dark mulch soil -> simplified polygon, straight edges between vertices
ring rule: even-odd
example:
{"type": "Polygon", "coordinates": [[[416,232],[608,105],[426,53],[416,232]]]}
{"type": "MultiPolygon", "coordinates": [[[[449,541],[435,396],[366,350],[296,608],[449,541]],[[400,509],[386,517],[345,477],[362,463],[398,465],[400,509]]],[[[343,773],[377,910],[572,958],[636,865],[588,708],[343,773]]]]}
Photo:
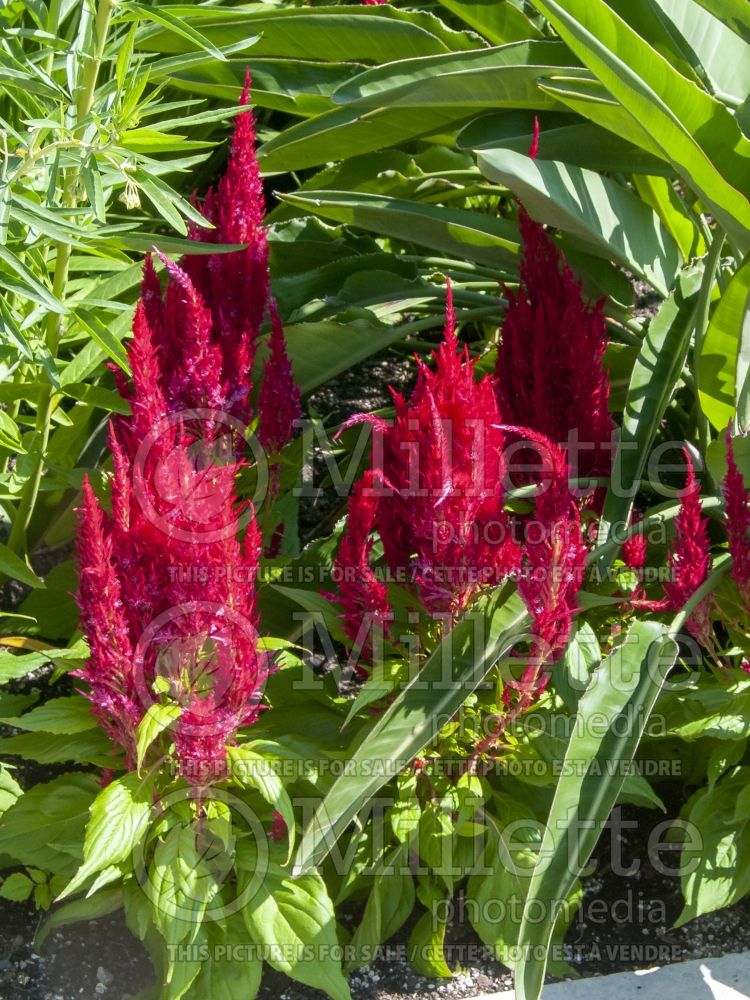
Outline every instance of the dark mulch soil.
{"type": "MultiPolygon", "coordinates": [[[[625,806],[602,837],[595,855],[595,869],[584,881],[584,903],[566,938],[566,957],[577,974],[587,976],[725,954],[750,949],[750,897],[728,909],[702,917],[675,931],[672,926],[682,906],[678,878],[656,872],[648,853],[649,836],[666,818],[659,812],[625,806]],[[623,869],[638,868],[629,875],[614,874],[619,862],[623,869]]],[[[151,982],[151,969],[144,951],[126,930],[120,916],[75,925],[50,936],[40,957],[32,951],[31,941],[40,919],[28,905],[3,902],[0,914],[0,997],[4,1000],[94,1000],[97,996],[126,1000],[151,982]]],[[[510,988],[510,976],[477,940],[459,906],[447,936],[447,957],[456,974],[451,980],[430,980],[413,971],[406,958],[406,932],[397,935],[373,964],[354,973],[350,978],[354,1000],[417,1000],[431,994],[456,999],[510,988]]],[[[265,976],[260,995],[263,1000],[322,1000],[323,995],[271,971],[265,976]]],[[[669,816],[676,816],[682,791],[674,788],[669,805],[669,816]]],[[[676,859],[663,854],[663,863],[676,866],[676,859]]]]}

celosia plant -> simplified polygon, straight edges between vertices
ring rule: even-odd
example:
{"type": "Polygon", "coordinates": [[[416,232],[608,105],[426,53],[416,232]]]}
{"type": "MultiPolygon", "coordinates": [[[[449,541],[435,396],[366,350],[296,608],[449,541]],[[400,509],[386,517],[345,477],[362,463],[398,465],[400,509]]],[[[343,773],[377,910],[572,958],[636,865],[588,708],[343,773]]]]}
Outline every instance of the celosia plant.
{"type": "MultiPolygon", "coordinates": [[[[669,565],[672,579],[664,585],[668,608],[679,612],[706,580],[711,568],[710,545],[707,528],[707,519],[703,516],[700,501],[700,492],[690,454],[686,448],[684,452],[687,465],[687,473],[685,485],[681,495],[681,507],[675,523],[676,536],[669,554],[669,565]]],[[[710,628],[709,601],[703,600],[688,618],[687,626],[693,636],[705,646],[710,646],[710,628]]]]}
{"type": "Polygon", "coordinates": [[[373,426],[373,465],[366,480],[356,488],[352,504],[353,516],[343,539],[339,561],[347,628],[352,639],[358,630],[356,608],[360,602],[367,611],[373,596],[377,607],[383,609],[383,592],[371,596],[364,576],[353,580],[352,569],[368,574],[369,531],[376,529],[383,544],[385,561],[394,579],[406,579],[414,586],[428,612],[456,619],[482,587],[501,583],[518,563],[518,554],[503,507],[505,437],[500,425],[493,379],[487,376],[477,381],[467,349],[459,347],[450,285],[443,342],[434,355],[434,370],[418,359],[417,383],[409,401],[392,389],[395,417],[392,423],[365,415],[348,422],[367,421],[373,426]]]}
{"type": "MultiPolygon", "coordinates": [[[[287,356],[281,323],[268,291],[268,263],[262,186],[255,156],[252,112],[248,109],[237,116],[229,164],[216,190],[207,194],[203,208],[215,229],[192,231],[193,239],[249,244],[237,252],[187,257],[181,267],[159,254],[168,276],[164,296],[150,258],[146,262],[129,352],[133,386],[118,378],[121,391],[130,404],[131,416],[119,419],[110,436],[114,463],[111,519],[101,512],[90,486],[86,485],[79,529],[81,619],[93,653],[84,671],[97,715],[126,750],[128,765],[133,766],[137,727],[160,688],[182,709],[175,726],[175,752],[182,774],[198,786],[224,777],[227,745],[239,728],[256,718],[267,665],[265,655],[258,652],[254,588],[260,554],[260,538],[252,510],[240,510],[234,487],[243,435],[238,419],[248,419],[252,364],[265,311],[271,310],[270,352],[259,396],[261,444],[277,454],[289,440],[300,412],[299,395],[287,356]],[[243,522],[247,522],[243,544],[237,538],[243,522]]],[[[240,102],[249,101],[249,77],[240,102]]]]}
{"type": "Polygon", "coordinates": [[[519,292],[507,291],[509,302],[502,327],[496,365],[498,402],[504,422],[530,428],[564,447],[571,445],[572,475],[607,476],[611,468],[612,421],[608,411],[609,381],[601,363],[607,342],[603,303],[589,304],[583,297],[581,284],[545,230],[520,206],[519,215],[522,246],[519,292]]]}
{"type": "Polygon", "coordinates": [[[732,436],[727,431],[727,471],[723,486],[726,507],[729,550],[732,557],[732,574],[745,606],[750,610],[750,493],[745,486],[743,477],[736,463],[732,436]]]}

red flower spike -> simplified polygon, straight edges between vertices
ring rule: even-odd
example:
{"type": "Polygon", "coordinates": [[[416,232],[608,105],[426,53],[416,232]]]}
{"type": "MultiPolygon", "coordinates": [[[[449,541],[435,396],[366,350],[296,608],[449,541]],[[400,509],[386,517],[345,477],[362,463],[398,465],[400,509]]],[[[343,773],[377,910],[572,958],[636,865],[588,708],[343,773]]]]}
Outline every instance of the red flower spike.
{"type": "Polygon", "coordinates": [[[750,492],[745,487],[743,476],[736,464],[732,437],[727,430],[727,471],[723,486],[726,508],[729,549],[733,561],[732,575],[746,605],[750,606],[750,492]]]}
{"type": "Polygon", "coordinates": [[[531,159],[535,159],[538,157],[540,142],[540,125],[538,117],[534,115],[533,130],[533,136],[528,155],[531,159]]]}
{"type": "MultiPolygon", "coordinates": [[[[708,577],[712,565],[707,527],[707,519],[703,517],[699,496],[700,491],[696,479],[692,459],[686,448],[684,452],[687,465],[687,475],[684,489],[681,494],[681,507],[675,522],[676,535],[668,558],[672,579],[663,586],[671,610],[680,611],[708,577]]],[[[706,647],[710,642],[710,623],[708,602],[704,599],[693,612],[687,622],[687,626],[692,635],[706,647]]]]}
{"type": "Polygon", "coordinates": [[[519,217],[523,248],[518,293],[507,292],[509,303],[504,320],[496,368],[499,407],[505,421],[535,430],[556,443],[566,447],[573,433],[577,439],[579,454],[568,453],[574,475],[607,476],[611,468],[611,440],[613,424],[608,412],[609,383],[601,362],[607,342],[602,302],[592,305],[585,302],[581,286],[561,253],[541,226],[521,206],[519,217]]]}
{"type": "Polygon", "coordinates": [[[295,432],[295,422],[301,418],[302,412],[299,388],[295,380],[287,352],[284,331],[275,302],[272,298],[269,303],[271,322],[271,333],[269,341],[269,355],[266,362],[258,402],[259,417],[258,436],[263,447],[273,454],[278,454],[293,437],[295,432]]]}
{"type": "Polygon", "coordinates": [[[377,632],[383,635],[392,618],[386,583],[378,579],[371,565],[372,538],[378,506],[376,474],[370,469],[357,484],[349,500],[347,525],[340,542],[335,563],[336,575],[339,580],[339,596],[343,610],[344,629],[352,644],[352,649],[356,657],[371,662],[373,652],[372,633],[377,632]]]}
{"type": "Polygon", "coordinates": [[[136,731],[142,712],[135,698],[132,674],[132,646],[125,612],[123,607],[120,583],[113,561],[111,538],[105,523],[105,517],[86,476],[83,484],[83,500],[78,512],[78,551],[80,568],[78,602],[81,612],[81,624],[88,640],[91,655],[84,668],[76,674],[86,680],[90,687],[90,698],[94,713],[107,734],[125,749],[128,767],[135,763],[136,731]]]}
{"type": "MultiPolygon", "coordinates": [[[[625,540],[621,549],[621,554],[623,561],[628,568],[634,571],[638,571],[644,568],[645,564],[648,547],[648,540],[641,531],[637,531],[625,540]]],[[[634,511],[631,523],[634,526],[640,522],[641,516],[638,511],[634,511]]]]}
{"type": "Polygon", "coordinates": [[[547,679],[541,673],[542,667],[557,660],[567,644],[577,608],[577,596],[583,580],[586,553],[579,512],[568,491],[568,469],[564,452],[554,444],[531,434],[527,434],[540,449],[543,459],[542,490],[535,502],[535,519],[527,526],[518,589],[532,619],[532,633],[537,641],[537,648],[519,686],[526,695],[543,690],[547,679]]]}
{"type": "Polygon", "coordinates": [[[382,541],[387,565],[395,576],[410,574],[428,611],[456,617],[483,586],[499,583],[518,563],[518,552],[509,535],[502,494],[504,434],[501,428],[493,378],[477,381],[467,351],[458,347],[450,286],[443,342],[434,354],[434,371],[418,360],[418,380],[409,402],[392,390],[396,414],[392,426],[376,418],[359,417],[373,424],[373,482],[390,495],[374,509],[374,523],[382,541]]]}

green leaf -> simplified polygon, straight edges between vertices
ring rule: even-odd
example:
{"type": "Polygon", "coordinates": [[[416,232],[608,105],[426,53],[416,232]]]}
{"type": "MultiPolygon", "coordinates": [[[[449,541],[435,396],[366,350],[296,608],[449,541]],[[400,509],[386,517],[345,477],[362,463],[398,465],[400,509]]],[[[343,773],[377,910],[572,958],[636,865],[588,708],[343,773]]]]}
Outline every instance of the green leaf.
{"type": "Polygon", "coordinates": [[[23,451],[19,429],[16,423],[5,410],[0,410],[0,446],[16,452],[23,451]]]}
{"type": "Polygon", "coordinates": [[[101,176],[95,156],[91,153],[82,168],[81,173],[84,186],[89,203],[97,220],[102,223],[106,223],[106,213],[104,195],[101,176]]]}
{"type": "Polygon", "coordinates": [[[352,756],[346,773],[338,777],[305,830],[295,860],[295,871],[306,871],[320,863],[340,835],[367,801],[397,773],[404,769],[427,743],[436,736],[445,721],[453,716],[470,692],[474,690],[495,662],[513,646],[525,628],[527,617],[523,602],[508,586],[480,602],[448,635],[422,668],[379,718],[352,756]]]}
{"type": "Polygon", "coordinates": [[[494,44],[499,45],[530,38],[541,38],[541,32],[522,11],[507,0],[455,0],[440,0],[441,5],[456,15],[494,44]]]}
{"type": "Polygon", "coordinates": [[[26,875],[17,871],[5,878],[0,885],[0,898],[17,902],[23,902],[29,898],[34,889],[34,882],[26,875]]]}
{"type": "Polygon", "coordinates": [[[149,20],[164,27],[171,33],[185,39],[198,49],[206,52],[213,58],[224,62],[226,58],[222,51],[193,26],[189,18],[177,17],[166,7],[153,7],[131,1],[123,4],[124,11],[131,10],[138,14],[140,19],[149,20]]]}
{"type": "Polygon", "coordinates": [[[238,914],[225,919],[226,930],[222,924],[209,925],[209,942],[213,944],[208,961],[203,963],[200,974],[194,985],[194,989],[196,997],[216,998],[221,997],[227,1000],[246,1000],[257,995],[260,986],[263,964],[261,958],[243,950],[242,961],[235,960],[231,953],[231,944],[245,940],[247,933],[242,916],[238,914]]]}
{"type": "Polygon", "coordinates": [[[349,157],[395,146],[421,136],[443,134],[472,116],[479,109],[516,108],[557,109],[557,100],[540,93],[537,83],[543,78],[563,72],[570,77],[589,74],[573,65],[567,47],[552,41],[522,42],[498,48],[386,63],[346,81],[334,94],[334,101],[345,105],[284,130],[261,147],[258,155],[265,173],[318,165],[341,159],[343,149],[349,157]]]}
{"type": "Polygon", "coordinates": [[[313,870],[294,880],[274,881],[266,876],[253,900],[243,911],[247,929],[252,941],[261,948],[269,950],[263,955],[272,967],[301,983],[324,991],[335,1000],[350,1000],[350,990],[338,964],[333,956],[338,947],[334,911],[324,883],[319,873],[313,870]]]}
{"type": "Polygon", "coordinates": [[[744,435],[750,426],[750,253],[732,277],[713,313],[701,344],[697,367],[699,395],[703,411],[716,429],[722,432],[737,414],[738,432],[744,435]]]}
{"type": "Polygon", "coordinates": [[[492,180],[508,186],[518,197],[532,216],[580,237],[606,257],[612,257],[644,278],[665,296],[680,265],[679,248],[654,211],[620,185],[594,172],[557,162],[537,159],[505,149],[479,151],[478,164],[483,174],[492,180]]]}
{"type": "Polygon", "coordinates": [[[367,70],[344,83],[336,92],[333,99],[338,104],[356,104],[360,110],[391,107],[395,105],[428,109],[439,106],[452,106],[464,109],[479,108],[522,107],[543,108],[552,103],[538,93],[537,82],[542,75],[566,73],[588,77],[589,73],[572,64],[568,48],[557,41],[525,41],[489,49],[449,54],[386,64],[367,70]]]}
{"type": "MultiPolygon", "coordinates": [[[[172,947],[184,941],[193,942],[199,932],[209,905],[217,896],[221,888],[220,884],[225,848],[220,838],[204,835],[200,830],[192,823],[174,825],[157,844],[148,873],[149,885],[148,893],[154,921],[168,945],[172,947]],[[220,867],[212,864],[221,857],[220,867]]],[[[175,965],[180,965],[173,959],[169,960],[175,965]]]]}
{"type": "Polygon", "coordinates": [[[106,868],[128,860],[134,847],[145,834],[152,809],[152,789],[150,784],[141,780],[136,774],[131,773],[113,781],[99,793],[90,808],[90,818],[86,828],[83,852],[83,862],[76,874],[58,898],[62,899],[78,889],[92,876],[106,868]]]}
{"type": "Polygon", "coordinates": [[[543,956],[553,935],[554,925],[580,871],[584,867],[622,787],[626,772],[617,765],[630,765],[661,686],[676,657],[677,644],[668,634],[665,626],[655,622],[635,622],[624,640],[592,675],[591,683],[579,703],[577,723],[570,740],[546,825],[546,836],[532,875],[518,941],[520,959],[516,971],[515,989],[519,1000],[537,1000],[542,993],[546,962],[543,956]]]}
{"type": "Polygon", "coordinates": [[[4,245],[0,243],[0,272],[7,290],[16,292],[27,297],[55,314],[65,314],[65,308],[42,283],[37,280],[31,272],[11,250],[4,245]]]}
{"type": "Polygon", "coordinates": [[[750,783],[750,768],[742,767],[718,783],[712,791],[703,790],[693,802],[685,819],[690,838],[680,854],[681,881],[685,905],[674,926],[678,927],[702,914],[730,906],[750,892],[750,811],[741,809],[739,816],[734,809],[747,796],[750,783]]]}
{"type": "Polygon", "coordinates": [[[66,648],[52,648],[44,651],[22,655],[18,655],[0,649],[0,683],[5,683],[23,676],[43,666],[54,665],[68,661],[80,661],[88,657],[88,646],[81,640],[66,648]]]}
{"type": "Polygon", "coordinates": [[[452,978],[453,974],[446,961],[444,951],[444,943],[446,927],[446,921],[438,915],[435,910],[431,909],[422,915],[410,934],[408,945],[408,952],[411,965],[421,974],[429,977],[452,978]]]}
{"type": "Polygon", "coordinates": [[[228,747],[228,757],[230,772],[234,780],[246,787],[252,787],[258,790],[263,798],[281,814],[287,830],[290,857],[294,847],[296,827],[292,802],[274,766],[273,760],[265,757],[244,746],[228,747]]]}
{"type": "MultiPolygon", "coordinates": [[[[44,589],[44,583],[28,566],[25,561],[13,552],[5,545],[0,543],[0,572],[7,576],[31,587],[44,589]]],[[[2,669],[0,665],[0,679],[2,676],[2,669]]]]}
{"type": "Polygon", "coordinates": [[[750,202],[747,197],[748,183],[747,159],[750,155],[750,142],[743,137],[736,121],[727,108],[681,74],[608,7],[604,0],[533,0],[534,4],[576,54],[651,138],[676,169],[704,200],[721,224],[733,237],[744,252],[750,249],[750,202]]]}
{"type": "Polygon", "coordinates": [[[441,252],[496,267],[514,263],[519,241],[517,228],[503,219],[481,213],[421,204],[364,193],[326,191],[306,192],[302,194],[297,193],[280,195],[281,200],[324,218],[360,227],[370,231],[426,246],[441,252]]]}
{"type": "MultiPolygon", "coordinates": [[[[604,503],[599,539],[601,543],[615,531],[620,532],[628,526],[635,496],[658,428],[677,384],[687,356],[704,268],[703,263],[686,267],[680,274],[674,290],[665,301],[656,317],[651,321],[632,371],[619,442],[613,465],[612,479],[604,503]]],[[[599,562],[599,571],[602,575],[612,563],[615,551],[599,562]]]]}
{"type": "Polygon", "coordinates": [[[38,732],[58,734],[75,734],[96,728],[98,722],[92,713],[90,702],[81,696],[76,695],[69,697],[52,699],[21,716],[2,718],[0,722],[30,732],[38,732]]]}
{"type": "Polygon", "coordinates": [[[354,969],[372,963],[381,944],[391,938],[403,925],[411,914],[415,901],[414,883],[410,869],[408,849],[402,843],[389,854],[373,880],[362,917],[352,938],[350,948],[354,958],[346,964],[348,969],[354,969]]]}
{"type": "Polygon", "coordinates": [[[0,853],[24,865],[37,866],[52,872],[65,871],[70,875],[80,861],[84,832],[90,806],[99,791],[97,775],[77,772],[64,774],[49,782],[39,783],[23,793],[0,818],[0,853]]]}
{"type": "Polygon", "coordinates": [[[297,323],[284,327],[288,352],[297,381],[303,394],[310,393],[353,366],[403,338],[405,334],[398,326],[380,327],[356,320],[347,324],[326,321],[297,323]]]}
{"type": "Polygon", "coordinates": [[[138,726],[137,735],[137,763],[136,768],[139,775],[147,750],[163,731],[170,727],[181,715],[181,707],[176,705],[152,703],[138,726]]]}
{"type": "MultiPolygon", "coordinates": [[[[627,140],[590,121],[571,120],[570,114],[548,113],[539,116],[542,137],[538,157],[544,160],[555,160],[596,171],[629,173],[672,174],[672,168],[666,162],[627,140]]],[[[508,111],[479,116],[462,129],[457,138],[458,149],[476,150],[503,148],[527,155],[533,138],[533,121],[535,116],[529,112],[508,111]]]]}
{"type": "MultiPolygon", "coordinates": [[[[731,16],[726,3],[722,4],[725,9],[720,14],[702,8],[700,0],[695,3],[684,3],[680,0],[656,0],[658,6],[675,26],[685,41],[687,49],[696,55],[704,71],[710,89],[723,99],[739,104],[746,99],[750,90],[750,30],[744,41],[731,24],[731,16]]],[[[746,22],[750,27],[750,18],[744,6],[746,22]]]]}
{"type": "MultiPolygon", "coordinates": [[[[253,58],[266,56],[290,60],[311,59],[327,62],[359,62],[379,64],[421,56],[481,47],[481,41],[474,35],[449,29],[435,15],[414,11],[404,11],[391,7],[319,7],[314,9],[278,7],[268,11],[264,4],[254,10],[184,5],[167,8],[173,16],[199,27],[203,36],[219,47],[244,44],[246,39],[261,35],[253,49],[253,58]]],[[[143,50],[173,53],[190,51],[187,41],[174,34],[155,31],[141,37],[140,46],[143,50]]]]}
{"type": "Polygon", "coordinates": [[[96,314],[79,308],[75,313],[76,319],[87,333],[96,343],[126,374],[130,374],[130,366],[126,352],[120,341],[100,319],[96,314]]]}
{"type": "Polygon", "coordinates": [[[733,31],[750,44],[750,11],[745,0],[695,0],[699,5],[712,14],[723,23],[730,27],[733,31]]]}
{"type": "Polygon", "coordinates": [[[83,764],[94,764],[100,767],[121,767],[121,761],[113,755],[112,743],[98,727],[71,735],[61,734],[42,734],[31,732],[0,739],[0,753],[15,755],[44,764],[52,764],[72,762],[83,764]]]}

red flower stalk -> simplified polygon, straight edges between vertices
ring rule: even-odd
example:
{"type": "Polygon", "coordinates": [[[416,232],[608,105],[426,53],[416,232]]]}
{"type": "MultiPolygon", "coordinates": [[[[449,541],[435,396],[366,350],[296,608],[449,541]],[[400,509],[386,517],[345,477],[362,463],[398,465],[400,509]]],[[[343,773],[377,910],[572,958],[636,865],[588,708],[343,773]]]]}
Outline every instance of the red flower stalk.
{"type": "Polygon", "coordinates": [[[174,730],[176,755],[184,776],[199,786],[224,777],[225,748],[240,725],[249,724],[258,714],[261,688],[267,672],[265,655],[257,651],[254,581],[259,557],[259,535],[251,519],[243,545],[238,540],[239,523],[233,487],[236,465],[201,467],[190,450],[193,443],[180,432],[171,451],[160,448],[159,485],[166,498],[163,510],[147,510],[133,486],[135,477],[131,460],[112,431],[111,441],[115,467],[111,519],[103,514],[88,484],[84,491],[84,505],[79,516],[80,603],[83,627],[91,648],[91,657],[82,675],[90,685],[95,710],[111,734],[125,747],[132,766],[136,727],[156,695],[153,684],[160,677],[162,687],[183,710],[174,730]],[[193,534],[197,521],[207,528],[208,541],[198,544],[193,534]],[[110,714],[116,727],[106,723],[110,714]]]}
{"type": "Polygon", "coordinates": [[[392,617],[386,584],[377,577],[371,565],[372,537],[378,505],[377,476],[369,469],[356,485],[349,500],[347,526],[339,545],[335,564],[336,576],[340,583],[340,598],[344,613],[343,618],[345,631],[350,641],[354,659],[371,662],[373,653],[372,633],[383,637],[392,617]]]}
{"type": "Polygon", "coordinates": [[[554,443],[535,433],[514,428],[524,437],[538,446],[542,459],[542,490],[535,502],[534,520],[526,524],[523,557],[518,589],[532,619],[532,634],[536,640],[536,650],[520,682],[520,689],[526,698],[533,693],[541,693],[548,679],[541,672],[543,666],[557,660],[567,644],[577,606],[577,596],[583,580],[586,553],[579,512],[568,491],[568,466],[564,452],[554,443]]]}
{"type": "Polygon", "coordinates": [[[729,549],[733,561],[732,575],[746,605],[750,606],[750,492],[745,487],[744,480],[735,460],[733,442],[729,431],[727,431],[727,471],[723,486],[726,508],[729,549]]]}
{"type": "MultiPolygon", "coordinates": [[[[230,418],[247,416],[250,366],[268,295],[268,276],[261,182],[255,159],[252,112],[238,115],[230,163],[216,193],[209,193],[206,203],[216,241],[249,243],[244,251],[184,259],[182,268],[163,257],[168,279],[165,295],[148,258],[128,352],[133,376],[130,387],[119,374],[118,387],[131,406],[131,416],[118,418],[110,432],[114,467],[111,518],[104,514],[87,484],[79,517],[80,595],[83,627],[91,645],[91,658],[82,674],[90,685],[94,710],[112,736],[125,747],[129,766],[133,763],[136,727],[153,700],[166,692],[183,710],[174,728],[175,754],[185,778],[200,786],[224,776],[226,749],[238,728],[256,718],[268,663],[257,644],[254,582],[262,543],[252,511],[239,508],[234,485],[239,463],[234,454],[239,442],[230,418]],[[237,538],[243,521],[249,521],[243,544],[237,538]]],[[[274,411],[261,421],[268,446],[282,447],[289,437],[293,417],[299,413],[299,397],[284,348],[282,327],[274,310],[267,384],[259,395],[274,411]]],[[[247,82],[241,103],[250,98],[247,82]]]]}
{"type": "Polygon", "coordinates": [[[363,5],[380,5],[387,4],[389,0],[362,0],[363,5]]]}
{"type": "MultiPolygon", "coordinates": [[[[418,380],[409,402],[392,389],[396,414],[393,424],[365,415],[349,422],[367,421],[373,425],[373,454],[371,475],[382,493],[372,516],[383,545],[387,566],[397,577],[409,573],[427,610],[456,617],[483,585],[501,582],[518,562],[517,548],[509,537],[507,519],[503,510],[504,438],[500,425],[493,380],[488,376],[477,382],[468,352],[458,347],[450,286],[443,343],[434,355],[434,371],[418,360],[418,380]]],[[[357,604],[345,580],[341,588],[343,603],[357,604]]],[[[361,495],[355,494],[355,513],[362,502],[361,495]]]]}
{"type": "MultiPolygon", "coordinates": [[[[621,553],[623,561],[628,568],[636,572],[644,568],[645,564],[648,547],[648,541],[642,531],[637,531],[626,539],[621,548],[621,553]]],[[[635,526],[641,521],[640,512],[634,511],[631,524],[635,526]]]]}
{"type": "Polygon", "coordinates": [[[214,331],[223,344],[225,384],[234,387],[229,399],[233,409],[246,407],[250,373],[258,337],[266,309],[269,288],[267,240],[263,224],[265,204],[261,177],[255,153],[255,129],[253,113],[249,106],[251,80],[248,71],[239,104],[249,108],[236,117],[231,152],[225,173],[216,188],[207,192],[202,208],[203,214],[215,227],[211,230],[193,227],[190,234],[192,239],[223,244],[246,243],[248,247],[231,253],[188,257],[185,266],[212,314],[214,331]]]}
{"type": "Polygon", "coordinates": [[[105,526],[104,516],[86,476],[83,483],[83,503],[78,513],[78,542],[80,569],[78,601],[81,612],[81,624],[89,643],[91,657],[78,675],[88,681],[93,711],[107,734],[124,748],[129,766],[134,766],[136,746],[135,733],[143,711],[137,700],[132,671],[133,654],[129,627],[122,597],[120,582],[113,561],[111,537],[105,526]]]}
{"type": "Polygon", "coordinates": [[[293,437],[295,432],[295,422],[301,418],[302,412],[299,388],[294,378],[287,352],[283,328],[278,313],[275,302],[272,298],[269,303],[272,330],[269,342],[269,355],[266,362],[258,402],[259,418],[258,437],[263,447],[273,454],[278,454],[293,437]]]}
{"type": "Polygon", "coordinates": [[[504,320],[496,367],[498,402],[504,422],[531,428],[563,447],[577,443],[576,452],[569,448],[569,459],[574,476],[606,476],[612,470],[610,445],[613,425],[608,410],[609,383],[601,362],[607,342],[602,303],[590,304],[584,300],[581,286],[565,259],[540,224],[533,221],[521,205],[518,215],[523,247],[518,293],[508,290],[509,303],[504,320]]]}
{"type": "MultiPolygon", "coordinates": [[[[707,519],[703,517],[699,496],[699,490],[690,453],[685,448],[684,453],[687,465],[687,475],[684,489],[681,494],[681,507],[675,522],[676,534],[668,559],[672,579],[664,587],[670,610],[680,611],[707,578],[711,568],[710,546],[707,529],[707,519]]],[[[703,600],[687,620],[687,626],[692,635],[706,647],[710,642],[710,622],[708,601],[703,600]]]]}

